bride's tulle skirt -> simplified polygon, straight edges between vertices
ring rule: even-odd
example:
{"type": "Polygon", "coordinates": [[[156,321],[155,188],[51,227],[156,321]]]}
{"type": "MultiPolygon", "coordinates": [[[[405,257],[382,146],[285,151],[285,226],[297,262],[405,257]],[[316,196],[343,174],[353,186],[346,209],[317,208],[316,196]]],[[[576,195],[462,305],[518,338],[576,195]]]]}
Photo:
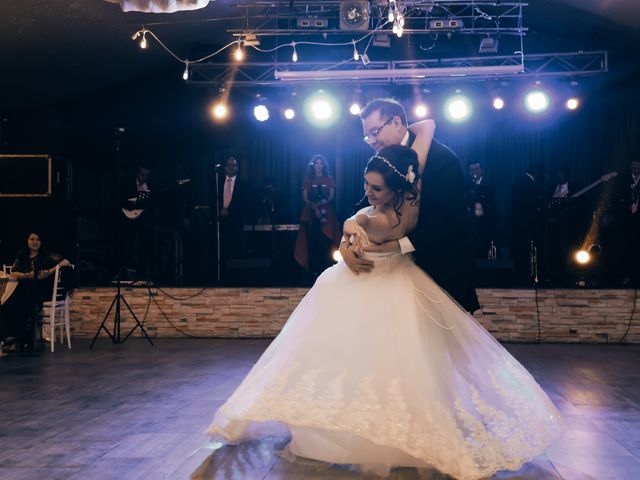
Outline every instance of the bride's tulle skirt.
{"type": "Polygon", "coordinates": [[[269,435],[291,434],[291,453],[331,463],[351,464],[383,472],[394,466],[432,467],[460,479],[477,479],[503,469],[514,470],[537,455],[557,436],[561,428],[559,413],[536,381],[495,339],[416,266],[408,255],[373,255],[376,265],[372,273],[354,276],[342,262],[325,271],[292,314],[282,330],[227,402],[217,411],[209,433],[230,442],[269,435]]]}

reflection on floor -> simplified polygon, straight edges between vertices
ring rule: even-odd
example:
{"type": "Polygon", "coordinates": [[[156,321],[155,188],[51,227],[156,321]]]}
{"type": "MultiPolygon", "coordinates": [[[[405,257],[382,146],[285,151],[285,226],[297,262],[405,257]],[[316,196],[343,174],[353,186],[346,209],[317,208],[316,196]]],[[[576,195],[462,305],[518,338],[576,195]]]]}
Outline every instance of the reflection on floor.
{"type": "MultiPolygon", "coordinates": [[[[215,410],[234,389],[269,342],[265,340],[159,340],[155,347],[134,338],[117,347],[102,338],[92,352],[88,350],[88,342],[76,341],[71,351],[61,348],[38,357],[7,356],[0,359],[0,479],[193,479],[202,480],[225,479],[251,480],[256,479],[348,479],[371,478],[340,467],[329,467],[319,462],[301,460],[291,463],[278,455],[287,439],[271,438],[235,446],[222,446],[203,435],[215,410]]],[[[506,347],[532,372],[564,415],[567,427],[563,437],[545,452],[517,472],[499,472],[494,479],[599,479],[630,480],[640,477],[640,346],[544,344],[540,345],[511,344],[506,347]]],[[[391,479],[446,479],[436,471],[393,470],[391,479]]]]}

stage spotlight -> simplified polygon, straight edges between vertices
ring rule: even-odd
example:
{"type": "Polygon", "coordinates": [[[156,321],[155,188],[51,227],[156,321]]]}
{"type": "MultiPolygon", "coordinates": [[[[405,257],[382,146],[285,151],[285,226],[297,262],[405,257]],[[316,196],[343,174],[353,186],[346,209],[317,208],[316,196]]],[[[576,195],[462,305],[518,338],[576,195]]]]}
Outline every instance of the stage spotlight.
{"type": "Polygon", "coordinates": [[[212,111],[213,115],[215,119],[224,119],[228,114],[228,109],[226,105],[226,104],[219,102],[213,106],[212,111]]]}
{"type": "Polygon", "coordinates": [[[524,102],[525,104],[525,108],[531,113],[537,114],[545,112],[549,108],[550,102],[550,98],[548,94],[544,91],[539,89],[535,89],[528,92],[525,96],[524,102]]]}
{"type": "Polygon", "coordinates": [[[421,103],[414,107],[414,114],[416,118],[425,118],[428,114],[428,108],[425,104],[421,103]]]}
{"type": "Polygon", "coordinates": [[[585,250],[580,250],[575,253],[574,257],[577,262],[582,265],[585,265],[590,262],[591,258],[591,255],[585,250]]]}
{"type": "Polygon", "coordinates": [[[328,100],[324,99],[318,99],[313,101],[311,105],[311,110],[315,118],[322,121],[329,119],[333,113],[333,109],[331,105],[328,100]]]}
{"type": "Polygon", "coordinates": [[[284,115],[286,119],[290,120],[294,118],[295,116],[295,112],[292,108],[288,108],[284,110],[284,115]]]}
{"type": "Polygon", "coordinates": [[[353,102],[355,103],[352,103],[349,109],[350,113],[355,116],[359,115],[359,114],[361,110],[361,106],[357,102],[353,102]]]}
{"type": "Polygon", "coordinates": [[[459,123],[468,120],[472,112],[472,106],[470,101],[466,96],[460,95],[456,95],[446,101],[444,111],[446,117],[450,122],[459,123]]]}
{"type": "Polygon", "coordinates": [[[254,116],[259,122],[263,122],[269,119],[269,110],[267,106],[262,104],[261,104],[254,107],[253,112],[254,116]]]}
{"type": "Polygon", "coordinates": [[[504,100],[500,97],[495,97],[493,101],[493,108],[497,110],[500,110],[504,108],[504,100]]]}
{"type": "Polygon", "coordinates": [[[337,100],[326,92],[321,90],[309,97],[306,101],[304,107],[305,117],[314,125],[321,128],[326,128],[333,124],[338,118],[339,109],[337,100]]]}
{"type": "Polygon", "coordinates": [[[342,261],[342,256],[339,250],[337,249],[333,251],[332,256],[332,257],[335,262],[339,262],[342,261]]]}
{"type": "Polygon", "coordinates": [[[570,110],[574,110],[578,108],[579,104],[579,100],[577,98],[573,97],[569,99],[568,99],[566,103],[566,107],[570,110]]]}

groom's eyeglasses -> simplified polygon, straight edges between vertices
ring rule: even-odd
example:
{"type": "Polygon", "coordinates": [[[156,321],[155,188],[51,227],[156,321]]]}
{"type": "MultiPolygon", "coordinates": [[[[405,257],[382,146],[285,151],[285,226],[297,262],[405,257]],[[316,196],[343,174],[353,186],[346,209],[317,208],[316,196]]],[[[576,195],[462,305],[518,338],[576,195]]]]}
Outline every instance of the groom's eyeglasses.
{"type": "Polygon", "coordinates": [[[373,139],[377,137],[382,129],[392,121],[395,117],[390,117],[384,124],[379,127],[372,130],[365,134],[364,138],[363,138],[366,143],[368,143],[373,139]]]}

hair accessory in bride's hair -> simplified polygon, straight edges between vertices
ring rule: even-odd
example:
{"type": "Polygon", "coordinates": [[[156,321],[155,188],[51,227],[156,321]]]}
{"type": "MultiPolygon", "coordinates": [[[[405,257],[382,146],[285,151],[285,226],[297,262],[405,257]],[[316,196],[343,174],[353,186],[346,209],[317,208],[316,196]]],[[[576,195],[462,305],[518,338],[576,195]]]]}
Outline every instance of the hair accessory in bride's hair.
{"type": "Polygon", "coordinates": [[[413,165],[409,165],[407,174],[405,177],[407,181],[411,184],[413,184],[415,180],[416,176],[416,175],[413,169],[413,165]]]}
{"type": "Polygon", "coordinates": [[[408,183],[413,184],[416,178],[416,174],[413,169],[413,165],[409,165],[408,170],[406,174],[401,173],[394,165],[385,158],[379,155],[374,156],[381,160],[385,163],[396,173],[400,176],[404,178],[408,183]]]}

